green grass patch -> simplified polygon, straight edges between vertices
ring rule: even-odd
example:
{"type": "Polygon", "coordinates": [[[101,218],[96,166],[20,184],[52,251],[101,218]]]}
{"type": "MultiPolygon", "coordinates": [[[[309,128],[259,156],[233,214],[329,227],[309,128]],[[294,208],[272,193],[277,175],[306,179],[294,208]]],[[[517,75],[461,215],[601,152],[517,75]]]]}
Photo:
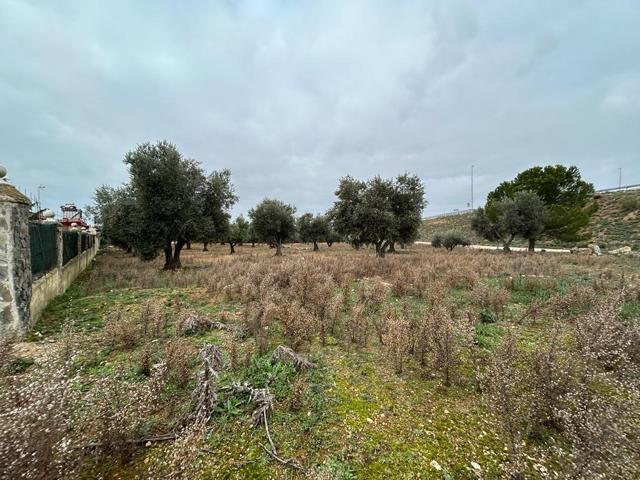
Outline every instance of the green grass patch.
{"type": "Polygon", "coordinates": [[[498,344],[504,333],[504,328],[495,323],[478,323],[475,327],[474,341],[476,345],[484,349],[493,350],[498,344]]]}

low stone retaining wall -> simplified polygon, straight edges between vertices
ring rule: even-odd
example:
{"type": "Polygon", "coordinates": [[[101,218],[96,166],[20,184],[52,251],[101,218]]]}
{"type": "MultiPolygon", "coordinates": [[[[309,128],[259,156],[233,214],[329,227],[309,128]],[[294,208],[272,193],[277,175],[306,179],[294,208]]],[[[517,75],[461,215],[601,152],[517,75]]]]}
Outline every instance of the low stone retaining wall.
{"type": "Polygon", "coordinates": [[[99,237],[97,237],[93,247],[86,250],[71,260],[63,266],[59,266],[51,270],[33,282],[32,287],[30,309],[31,313],[30,326],[35,324],[50,301],[59,295],[63,294],[66,290],[82,271],[84,271],[95,257],[99,248],[99,237]]]}

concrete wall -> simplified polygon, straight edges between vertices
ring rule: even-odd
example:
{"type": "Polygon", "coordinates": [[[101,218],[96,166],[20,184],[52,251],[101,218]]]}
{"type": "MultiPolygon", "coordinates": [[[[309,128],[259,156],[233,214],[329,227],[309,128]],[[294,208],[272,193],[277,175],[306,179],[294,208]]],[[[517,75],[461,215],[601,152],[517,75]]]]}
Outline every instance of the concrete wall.
{"type": "Polygon", "coordinates": [[[31,318],[30,327],[35,324],[50,301],[65,292],[66,290],[82,271],[84,271],[94,258],[99,248],[99,236],[95,235],[95,241],[94,246],[81,253],[63,266],[62,263],[62,246],[61,235],[59,235],[58,250],[58,266],[33,282],[30,307],[31,313],[31,318]]]}

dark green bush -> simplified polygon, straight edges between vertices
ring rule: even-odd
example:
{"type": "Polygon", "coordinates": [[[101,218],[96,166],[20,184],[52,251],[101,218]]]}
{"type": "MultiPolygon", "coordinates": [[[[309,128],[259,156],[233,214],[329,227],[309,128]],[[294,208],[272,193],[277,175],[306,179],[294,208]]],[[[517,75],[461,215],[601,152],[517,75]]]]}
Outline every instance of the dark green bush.
{"type": "Polygon", "coordinates": [[[470,244],[469,240],[458,232],[447,232],[442,239],[442,244],[448,251],[452,251],[456,246],[469,246],[470,244]]]}
{"type": "Polygon", "coordinates": [[[497,317],[495,313],[491,310],[487,309],[483,309],[479,311],[479,316],[481,323],[485,324],[489,324],[496,323],[497,319],[497,317]]]}

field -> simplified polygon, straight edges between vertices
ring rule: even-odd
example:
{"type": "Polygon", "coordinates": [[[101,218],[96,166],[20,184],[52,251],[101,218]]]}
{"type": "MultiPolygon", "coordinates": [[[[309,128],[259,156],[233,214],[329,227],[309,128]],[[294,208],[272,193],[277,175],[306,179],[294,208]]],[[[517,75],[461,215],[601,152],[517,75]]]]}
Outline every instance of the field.
{"type": "Polygon", "coordinates": [[[542,478],[640,478],[640,382],[640,262],[635,258],[600,257],[456,250],[450,253],[418,245],[378,260],[371,251],[337,244],[315,253],[306,245],[288,245],[281,259],[265,246],[240,246],[232,257],[222,245],[203,253],[198,245],[184,252],[181,271],[162,272],[160,260],[146,264],[118,250],[106,249],[65,294],[51,303],[27,340],[0,347],[0,453],[2,478],[302,478],[333,479],[415,478],[438,479],[542,478]],[[298,356],[273,356],[280,344],[292,348],[298,356]]]}
{"type": "MultiPolygon", "coordinates": [[[[628,245],[635,251],[640,251],[640,189],[626,192],[615,192],[596,194],[592,200],[597,208],[594,213],[589,224],[580,232],[581,240],[576,244],[583,246],[594,242],[606,251],[628,245]]],[[[451,230],[461,232],[474,244],[484,245],[489,243],[471,229],[472,212],[463,214],[424,220],[421,228],[420,237],[422,241],[429,241],[437,234],[442,234],[451,230]]],[[[537,246],[551,248],[575,247],[576,243],[568,243],[542,237],[537,246]]],[[[526,246],[526,241],[518,238],[514,241],[513,246],[526,246]]]]}

